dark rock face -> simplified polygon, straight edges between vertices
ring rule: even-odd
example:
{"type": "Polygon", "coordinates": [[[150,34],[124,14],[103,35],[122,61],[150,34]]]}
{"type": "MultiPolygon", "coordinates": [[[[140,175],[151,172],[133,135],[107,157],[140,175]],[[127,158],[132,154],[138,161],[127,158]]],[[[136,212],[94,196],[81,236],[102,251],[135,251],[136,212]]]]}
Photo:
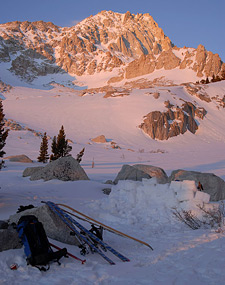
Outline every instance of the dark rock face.
{"type": "Polygon", "coordinates": [[[205,108],[196,108],[193,104],[189,102],[185,102],[181,107],[172,108],[168,108],[167,112],[154,111],[146,115],[143,123],[139,127],[147,134],[153,139],[166,140],[170,138],[184,133],[189,130],[193,134],[197,131],[198,127],[197,123],[195,119],[195,115],[202,119],[203,119],[206,113],[205,108]]]}
{"type": "Polygon", "coordinates": [[[178,170],[174,170],[169,178],[169,181],[179,180],[180,181],[187,180],[191,180],[195,181],[197,186],[199,181],[203,186],[203,190],[204,192],[209,194],[210,195],[210,199],[211,201],[215,201],[224,200],[225,198],[225,181],[219,177],[214,174],[210,173],[204,173],[193,171],[178,170]]]}

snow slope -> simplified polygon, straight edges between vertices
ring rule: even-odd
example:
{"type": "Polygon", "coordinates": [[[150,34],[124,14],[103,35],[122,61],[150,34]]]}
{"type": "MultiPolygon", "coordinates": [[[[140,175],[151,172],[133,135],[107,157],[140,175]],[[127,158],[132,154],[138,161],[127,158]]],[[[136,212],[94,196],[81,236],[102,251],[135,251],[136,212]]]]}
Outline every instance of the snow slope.
{"type": "MultiPolygon", "coordinates": [[[[72,140],[73,153],[74,157],[85,146],[85,154],[83,163],[90,166],[94,158],[96,168],[109,163],[115,165],[115,169],[111,166],[106,168],[105,171],[115,176],[123,163],[133,164],[139,162],[146,163],[162,167],[169,173],[174,169],[181,168],[211,172],[223,177],[224,173],[223,161],[224,157],[225,128],[223,122],[225,109],[219,105],[218,100],[213,100],[209,103],[189,94],[184,85],[160,87],[155,86],[145,89],[132,89],[129,96],[104,98],[105,93],[88,93],[84,96],[79,96],[78,91],[62,86],[54,85],[54,89],[46,90],[35,89],[24,87],[15,87],[8,93],[4,93],[5,100],[3,101],[4,111],[7,119],[13,119],[23,126],[42,133],[46,132],[51,137],[58,134],[59,129],[63,124],[68,139],[72,140]],[[168,100],[172,104],[180,106],[186,101],[194,102],[196,106],[205,108],[207,113],[204,119],[197,119],[199,127],[195,135],[189,132],[179,136],[171,138],[167,141],[159,141],[153,140],[143,133],[138,127],[143,121],[143,117],[153,110],[167,111],[164,102],[168,100]],[[104,144],[93,143],[91,139],[103,134],[108,142],[104,144]],[[113,140],[121,149],[112,149],[110,144],[113,140]],[[154,92],[160,92],[159,100],[152,97],[154,92]]],[[[41,138],[35,137],[28,131],[10,131],[5,150],[7,156],[24,153],[35,160],[38,156],[41,138]]],[[[206,85],[203,90],[212,98],[217,94],[217,99],[222,99],[225,93],[225,81],[206,85]]],[[[96,174],[96,169],[90,169],[91,173],[96,174]]]]}
{"type": "MultiPolygon", "coordinates": [[[[175,205],[166,193],[170,186],[153,185],[153,180],[148,186],[133,182],[114,188],[111,196],[104,195],[102,189],[106,187],[105,181],[116,177],[123,164],[143,163],[162,167],[169,175],[172,170],[180,168],[205,172],[212,172],[225,179],[225,158],[224,147],[225,141],[224,108],[219,105],[219,99],[223,99],[225,92],[225,82],[221,82],[203,86],[210,97],[218,96],[209,103],[188,94],[184,85],[164,86],[154,86],[144,89],[132,89],[129,96],[104,98],[104,93],[88,94],[80,97],[77,90],[57,85],[43,90],[21,86],[15,87],[9,92],[4,94],[3,106],[7,119],[13,119],[21,125],[42,133],[46,132],[51,137],[57,135],[62,123],[73,148],[72,153],[74,157],[85,146],[85,153],[81,164],[91,181],[64,182],[55,180],[46,182],[30,180],[21,176],[25,167],[41,165],[37,160],[41,139],[29,130],[10,131],[5,148],[6,156],[21,154],[25,154],[34,160],[33,164],[12,163],[6,159],[6,167],[0,171],[0,220],[6,219],[17,210],[19,206],[31,204],[39,206],[42,200],[49,200],[54,202],[67,204],[117,229],[150,243],[154,249],[154,252],[130,240],[105,232],[104,239],[110,244],[130,259],[131,263],[123,263],[115,258],[116,266],[111,266],[96,254],[86,256],[87,262],[85,266],[72,259],[63,259],[61,267],[54,263],[46,274],[26,265],[23,249],[0,252],[0,284],[136,284],[223,284],[225,276],[224,269],[224,227],[220,233],[212,229],[203,229],[194,231],[174,220],[171,211],[175,205]],[[185,101],[195,101],[196,106],[204,107],[208,112],[203,120],[198,120],[199,128],[195,135],[189,132],[165,141],[152,140],[137,127],[142,123],[143,116],[154,110],[165,111],[165,100],[179,106],[185,101]],[[94,143],[90,139],[102,134],[107,138],[106,144],[94,143]],[[15,272],[8,267],[15,262],[19,265],[15,272]],[[110,146],[113,140],[120,148],[115,150],[110,146]],[[155,99],[152,95],[155,91],[160,93],[159,99],[155,99]]],[[[73,246],[64,245],[54,241],[57,245],[66,246],[71,253],[79,255],[79,249],[73,246]]],[[[83,83],[88,85],[88,80],[83,83]]]]}

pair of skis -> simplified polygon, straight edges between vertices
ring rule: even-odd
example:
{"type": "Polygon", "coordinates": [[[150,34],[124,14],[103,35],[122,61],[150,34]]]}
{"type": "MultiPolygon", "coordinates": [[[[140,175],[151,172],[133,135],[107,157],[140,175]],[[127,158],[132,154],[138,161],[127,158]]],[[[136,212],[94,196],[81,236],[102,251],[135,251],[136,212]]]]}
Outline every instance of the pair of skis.
{"type": "Polygon", "coordinates": [[[98,244],[99,245],[105,250],[107,250],[111,252],[120,259],[124,262],[126,262],[130,261],[128,258],[123,255],[106,243],[104,242],[99,238],[91,232],[89,231],[82,225],[75,220],[69,215],[55,204],[53,202],[47,201],[49,202],[44,202],[50,207],[51,211],[58,215],[61,220],[67,225],[80,241],[82,245],[82,243],[84,243],[88,245],[92,252],[96,252],[103,257],[106,261],[112,265],[115,264],[110,258],[105,255],[102,250],[98,248],[98,244]]]}
{"type": "Polygon", "coordinates": [[[67,205],[63,204],[57,204],[58,206],[62,207],[64,207],[61,209],[66,213],[75,217],[86,222],[102,227],[103,229],[118,235],[123,237],[128,238],[137,242],[141,244],[146,246],[152,250],[154,249],[147,243],[143,241],[128,235],[115,229],[104,224],[82,213],[67,205]],[[75,213],[75,214],[72,213],[68,211],[69,210],[75,213]],[[63,208],[66,208],[68,210],[64,210],[63,208]]]}

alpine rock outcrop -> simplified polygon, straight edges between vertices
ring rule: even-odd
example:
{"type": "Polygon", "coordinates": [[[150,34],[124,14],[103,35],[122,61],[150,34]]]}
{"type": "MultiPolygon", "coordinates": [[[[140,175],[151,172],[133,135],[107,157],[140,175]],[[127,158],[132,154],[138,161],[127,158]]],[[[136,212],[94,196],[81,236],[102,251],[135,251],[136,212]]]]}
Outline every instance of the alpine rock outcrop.
{"type": "Polygon", "coordinates": [[[108,71],[117,70],[118,76],[111,79],[109,82],[115,82],[124,79],[134,78],[138,76],[148,74],[162,68],[166,70],[177,68],[184,69],[186,68],[194,70],[199,78],[209,76],[217,75],[225,70],[225,66],[218,55],[206,50],[203,45],[199,45],[197,49],[184,47],[180,48],[175,46],[149,14],[139,14],[135,15],[128,12],[124,14],[115,13],[111,11],[103,11],[94,16],[91,16],[72,27],[59,27],[49,22],[37,21],[39,22],[12,22],[0,25],[0,67],[2,63],[8,63],[10,72],[24,80],[30,82],[36,77],[54,73],[68,73],[73,76],[91,75],[102,72],[108,71]]]}

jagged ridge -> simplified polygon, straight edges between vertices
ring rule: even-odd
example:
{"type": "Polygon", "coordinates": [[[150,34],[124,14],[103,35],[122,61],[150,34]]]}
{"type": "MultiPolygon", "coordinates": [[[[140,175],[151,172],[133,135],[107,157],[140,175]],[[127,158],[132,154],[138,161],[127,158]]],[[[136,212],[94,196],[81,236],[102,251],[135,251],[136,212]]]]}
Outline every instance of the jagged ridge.
{"type": "Polygon", "coordinates": [[[49,22],[37,21],[39,22],[13,22],[0,25],[0,62],[8,62],[11,64],[10,71],[27,81],[31,81],[37,76],[45,75],[53,73],[66,72],[72,75],[76,75],[81,76],[85,74],[90,75],[104,71],[111,71],[117,68],[119,76],[110,80],[111,83],[125,78],[129,79],[142,75],[148,74],[162,68],[168,70],[176,68],[184,69],[186,68],[193,69],[199,77],[217,75],[225,70],[225,66],[218,55],[208,51],[200,44],[197,49],[189,48],[178,48],[172,44],[171,40],[165,35],[163,31],[149,14],[139,14],[135,15],[128,12],[124,14],[115,13],[111,11],[103,11],[98,14],[90,17],[84,20],[75,26],[70,28],[61,28],[49,22]]]}

